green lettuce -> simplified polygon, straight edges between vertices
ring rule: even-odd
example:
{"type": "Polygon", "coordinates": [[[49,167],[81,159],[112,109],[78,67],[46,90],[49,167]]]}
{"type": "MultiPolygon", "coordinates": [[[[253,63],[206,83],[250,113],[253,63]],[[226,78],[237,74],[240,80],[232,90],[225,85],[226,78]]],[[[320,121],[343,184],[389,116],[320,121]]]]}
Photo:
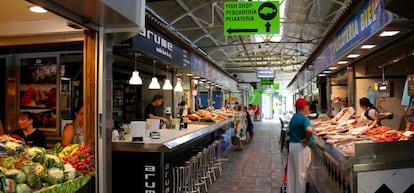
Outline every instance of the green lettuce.
{"type": "Polygon", "coordinates": [[[46,150],[44,148],[40,147],[33,147],[28,149],[28,154],[30,158],[33,162],[43,162],[44,157],[46,153],[46,150]]]}
{"type": "Polygon", "coordinates": [[[57,167],[58,168],[63,168],[63,162],[58,156],[49,154],[47,154],[44,156],[44,160],[43,165],[47,168],[57,167]]]}
{"type": "Polygon", "coordinates": [[[16,193],[31,193],[32,191],[30,188],[30,187],[23,183],[19,184],[16,186],[16,193]]]}

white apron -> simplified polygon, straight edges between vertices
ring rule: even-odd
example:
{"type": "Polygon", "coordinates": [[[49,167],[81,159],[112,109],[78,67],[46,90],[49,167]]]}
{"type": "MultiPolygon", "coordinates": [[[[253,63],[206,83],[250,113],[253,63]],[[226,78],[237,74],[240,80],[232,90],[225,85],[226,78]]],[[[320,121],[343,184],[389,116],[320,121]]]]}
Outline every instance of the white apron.
{"type": "Polygon", "coordinates": [[[289,148],[287,175],[287,193],[306,193],[306,184],[311,158],[311,150],[308,146],[304,147],[301,143],[290,143],[289,148]]]}

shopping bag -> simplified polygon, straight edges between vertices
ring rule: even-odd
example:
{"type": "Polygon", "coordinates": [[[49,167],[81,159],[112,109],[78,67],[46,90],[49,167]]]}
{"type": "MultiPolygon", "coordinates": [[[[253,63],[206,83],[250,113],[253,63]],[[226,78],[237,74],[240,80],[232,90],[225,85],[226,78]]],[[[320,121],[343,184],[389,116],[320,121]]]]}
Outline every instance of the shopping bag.
{"type": "Polygon", "coordinates": [[[235,136],[232,136],[231,139],[232,145],[239,145],[239,139],[240,141],[239,137],[235,136]]]}

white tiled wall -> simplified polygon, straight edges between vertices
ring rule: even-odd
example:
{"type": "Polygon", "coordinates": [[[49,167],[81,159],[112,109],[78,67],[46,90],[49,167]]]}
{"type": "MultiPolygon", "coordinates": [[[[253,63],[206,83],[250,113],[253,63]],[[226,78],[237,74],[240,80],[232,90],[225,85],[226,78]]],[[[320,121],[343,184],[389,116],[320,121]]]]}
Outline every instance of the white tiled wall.
{"type": "Polygon", "coordinates": [[[414,168],[409,168],[407,169],[383,170],[378,171],[366,172],[361,172],[357,174],[358,193],[374,193],[384,184],[394,192],[392,193],[404,193],[410,185],[414,184],[414,168]]]}

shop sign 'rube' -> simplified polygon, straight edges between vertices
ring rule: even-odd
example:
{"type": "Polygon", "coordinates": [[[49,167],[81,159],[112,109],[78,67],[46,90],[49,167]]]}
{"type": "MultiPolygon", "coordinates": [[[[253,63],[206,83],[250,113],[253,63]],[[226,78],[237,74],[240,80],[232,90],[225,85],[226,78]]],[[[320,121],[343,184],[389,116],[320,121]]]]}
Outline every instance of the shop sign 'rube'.
{"type": "Polygon", "coordinates": [[[176,42],[165,35],[161,32],[147,25],[145,30],[142,31],[131,39],[116,45],[117,48],[126,48],[124,47],[132,48],[140,52],[142,52],[150,56],[181,68],[191,70],[191,56],[190,52],[185,49],[176,42]]]}

